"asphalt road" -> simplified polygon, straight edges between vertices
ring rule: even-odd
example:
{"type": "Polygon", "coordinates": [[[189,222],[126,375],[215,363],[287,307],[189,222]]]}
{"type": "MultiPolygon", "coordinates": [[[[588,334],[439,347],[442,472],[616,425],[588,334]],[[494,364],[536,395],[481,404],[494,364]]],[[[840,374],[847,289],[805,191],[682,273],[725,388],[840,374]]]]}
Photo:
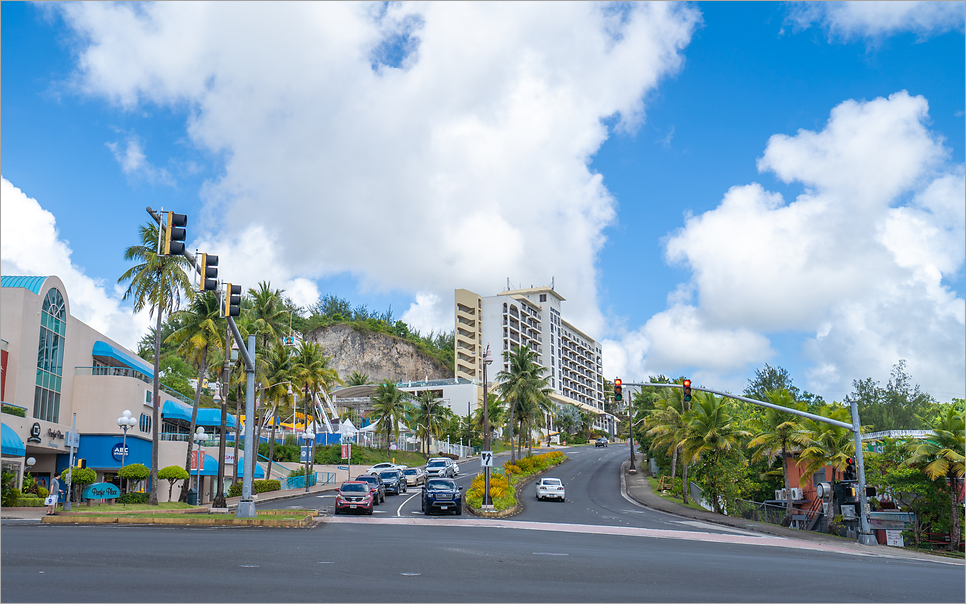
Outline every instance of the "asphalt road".
{"type": "MultiPolygon", "coordinates": [[[[567,453],[572,459],[552,472],[567,483],[567,502],[536,502],[530,484],[524,512],[504,521],[448,516],[426,518],[418,512],[418,491],[389,497],[373,516],[327,518],[325,523],[309,529],[196,528],[3,524],[0,597],[3,602],[150,602],[360,601],[371,602],[416,602],[783,601],[964,602],[963,565],[781,546],[782,541],[751,537],[723,527],[699,526],[632,504],[621,495],[618,465],[627,451],[611,448],[576,447],[567,453]]],[[[311,495],[312,508],[331,506],[331,500],[311,495]]],[[[297,499],[275,502],[280,507],[305,505],[297,499]]],[[[461,484],[469,484],[471,470],[465,466],[461,484]]]]}

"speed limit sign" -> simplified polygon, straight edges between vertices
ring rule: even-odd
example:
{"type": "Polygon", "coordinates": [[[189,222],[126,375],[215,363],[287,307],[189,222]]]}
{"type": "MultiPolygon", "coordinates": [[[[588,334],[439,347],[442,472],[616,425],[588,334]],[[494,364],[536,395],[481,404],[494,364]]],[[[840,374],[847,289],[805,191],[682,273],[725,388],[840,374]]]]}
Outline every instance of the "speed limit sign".
{"type": "Polygon", "coordinates": [[[481,467],[493,467],[493,455],[492,451],[481,451],[481,467]]]}

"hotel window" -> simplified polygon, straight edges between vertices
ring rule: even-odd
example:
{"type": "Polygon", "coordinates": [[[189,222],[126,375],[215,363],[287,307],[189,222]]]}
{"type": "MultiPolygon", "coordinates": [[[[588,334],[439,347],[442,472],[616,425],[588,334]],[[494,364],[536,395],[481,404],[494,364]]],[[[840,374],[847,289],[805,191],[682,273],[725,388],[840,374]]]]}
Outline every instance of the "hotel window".
{"type": "Polygon", "coordinates": [[[60,393],[63,368],[64,344],[66,328],[66,312],[64,299],[58,290],[51,288],[45,297],[42,308],[37,360],[37,364],[33,418],[55,423],[59,422],[60,393]]]}

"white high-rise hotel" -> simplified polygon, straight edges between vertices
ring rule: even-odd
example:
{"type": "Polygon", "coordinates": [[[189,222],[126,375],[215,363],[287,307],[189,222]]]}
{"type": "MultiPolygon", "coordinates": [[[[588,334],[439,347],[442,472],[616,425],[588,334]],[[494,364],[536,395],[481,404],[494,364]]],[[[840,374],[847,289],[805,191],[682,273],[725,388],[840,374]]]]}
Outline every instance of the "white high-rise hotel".
{"type": "Polygon", "coordinates": [[[571,403],[595,416],[594,427],[612,434],[616,428],[616,418],[604,412],[604,383],[601,344],[562,318],[560,308],[564,298],[550,286],[504,291],[497,295],[486,297],[464,289],[455,289],[455,377],[480,383],[482,379],[482,357],[486,347],[490,346],[493,363],[487,370],[487,380],[493,382],[499,370],[506,369],[502,352],[528,346],[537,353],[539,363],[546,368],[549,383],[553,390],[551,397],[557,404],[571,403]]]}

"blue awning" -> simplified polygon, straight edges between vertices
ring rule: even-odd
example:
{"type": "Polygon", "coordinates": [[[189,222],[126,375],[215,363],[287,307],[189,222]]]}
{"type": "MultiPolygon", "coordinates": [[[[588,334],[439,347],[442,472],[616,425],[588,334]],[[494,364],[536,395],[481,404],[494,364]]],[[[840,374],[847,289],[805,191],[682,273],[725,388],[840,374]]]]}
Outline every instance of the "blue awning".
{"type": "Polygon", "coordinates": [[[19,288],[27,289],[35,294],[39,295],[43,285],[48,278],[47,276],[16,276],[4,275],[0,277],[0,286],[4,287],[19,288]]]}
{"type": "MultiPolygon", "coordinates": [[[[265,471],[261,466],[256,463],[255,468],[254,477],[257,479],[264,479],[265,475],[265,471]]],[[[243,478],[244,474],[244,470],[245,466],[243,457],[239,456],[238,476],[243,478]]]]}
{"type": "MultiPolygon", "coordinates": [[[[203,426],[220,427],[221,423],[221,410],[214,408],[199,408],[196,425],[203,426]]],[[[226,427],[232,429],[236,427],[235,417],[231,414],[227,414],[226,427]]]]}
{"type": "MultiPolygon", "coordinates": [[[[170,400],[166,400],[162,407],[162,415],[168,419],[177,419],[190,423],[192,411],[192,407],[178,401],[170,400]]],[[[199,408],[196,420],[196,425],[206,427],[220,427],[221,423],[221,410],[214,408],[199,408]]],[[[232,414],[228,414],[226,424],[228,429],[234,429],[236,426],[236,419],[232,414]]]]}
{"type": "Polygon", "coordinates": [[[26,455],[25,447],[23,442],[13,429],[3,423],[0,427],[0,453],[11,456],[22,457],[26,455]]]}
{"type": "MultiPolygon", "coordinates": [[[[218,472],[217,459],[206,453],[204,455],[204,466],[200,473],[201,476],[217,476],[218,472]]],[[[191,470],[191,475],[198,475],[198,470],[191,470]]]]}
{"type": "Polygon", "coordinates": [[[152,378],[154,375],[153,366],[135,356],[129,354],[103,341],[98,340],[94,344],[92,350],[92,356],[112,359],[119,362],[129,368],[139,371],[152,378]]]}

